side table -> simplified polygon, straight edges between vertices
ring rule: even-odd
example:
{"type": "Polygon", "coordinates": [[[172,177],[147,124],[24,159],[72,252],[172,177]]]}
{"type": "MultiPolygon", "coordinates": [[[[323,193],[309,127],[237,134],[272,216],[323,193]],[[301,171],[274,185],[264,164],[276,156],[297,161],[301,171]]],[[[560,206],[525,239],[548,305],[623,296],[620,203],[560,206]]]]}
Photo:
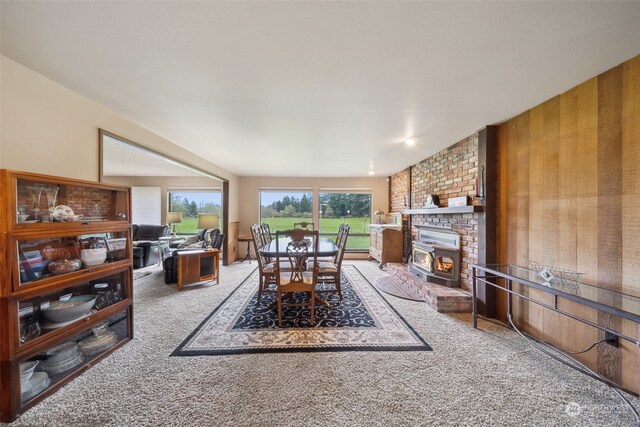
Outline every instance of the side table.
{"type": "Polygon", "coordinates": [[[184,285],[205,281],[214,280],[219,284],[220,251],[217,248],[212,250],[208,250],[186,251],[177,253],[177,271],[178,269],[177,287],[180,291],[184,285]]]}
{"type": "Polygon", "coordinates": [[[247,260],[251,263],[252,258],[251,251],[251,245],[253,241],[253,237],[251,236],[243,235],[245,236],[239,236],[238,239],[239,242],[247,242],[247,251],[245,257],[240,261],[243,262],[247,260]]]}

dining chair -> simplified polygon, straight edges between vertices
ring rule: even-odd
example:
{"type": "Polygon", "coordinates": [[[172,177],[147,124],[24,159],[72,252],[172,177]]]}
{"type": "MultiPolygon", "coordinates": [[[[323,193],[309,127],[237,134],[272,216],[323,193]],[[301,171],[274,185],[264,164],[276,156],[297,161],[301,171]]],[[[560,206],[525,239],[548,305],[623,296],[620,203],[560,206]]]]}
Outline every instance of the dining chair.
{"type": "Polygon", "coordinates": [[[262,236],[263,234],[263,240],[265,244],[268,244],[272,241],[272,237],[269,224],[265,223],[264,222],[261,226],[262,236]]]}
{"type": "Polygon", "coordinates": [[[276,285],[276,292],[278,315],[278,325],[282,327],[283,307],[294,306],[310,307],[310,323],[315,324],[315,291],[318,280],[319,267],[317,260],[317,255],[319,247],[319,232],[315,231],[299,229],[293,229],[286,231],[277,231],[275,236],[276,242],[276,261],[274,265],[276,285]],[[287,296],[293,293],[308,293],[308,301],[298,302],[285,302],[287,296]],[[281,267],[284,263],[289,263],[291,267],[289,271],[284,271],[281,267]],[[280,244],[286,241],[280,237],[286,237],[290,239],[286,244],[286,248],[281,248],[280,244]],[[312,267],[309,272],[306,267],[309,263],[312,267]]]}
{"type": "Polygon", "coordinates": [[[341,266],[346,248],[346,244],[350,229],[349,224],[341,224],[339,228],[336,240],[336,245],[338,248],[338,252],[332,260],[318,262],[318,282],[329,285],[333,285],[333,288],[319,290],[318,292],[328,292],[337,293],[341,301],[343,297],[341,286],[341,266]]]}
{"type": "Polygon", "coordinates": [[[260,249],[266,244],[264,241],[263,228],[259,224],[255,224],[250,227],[251,234],[253,239],[254,252],[258,263],[259,279],[258,293],[257,300],[260,301],[264,292],[275,292],[275,289],[271,289],[271,285],[275,285],[275,274],[273,266],[269,259],[260,254],[260,249]]]}
{"type": "Polygon", "coordinates": [[[294,229],[314,230],[315,229],[314,224],[313,222],[299,222],[293,224],[294,229]]]}

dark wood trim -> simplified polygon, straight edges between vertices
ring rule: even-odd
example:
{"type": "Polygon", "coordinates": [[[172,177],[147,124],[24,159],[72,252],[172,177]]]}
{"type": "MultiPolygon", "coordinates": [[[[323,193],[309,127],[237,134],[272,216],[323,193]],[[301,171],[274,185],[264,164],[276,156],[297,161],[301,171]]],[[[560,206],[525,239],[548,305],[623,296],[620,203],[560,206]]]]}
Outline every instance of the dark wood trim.
{"type": "Polygon", "coordinates": [[[229,265],[229,256],[230,250],[229,246],[231,242],[236,239],[231,239],[229,235],[229,182],[225,180],[223,183],[222,198],[222,218],[223,216],[222,227],[223,225],[222,231],[225,237],[224,249],[222,253],[222,262],[223,266],[229,265]]]}
{"type": "MultiPolygon", "coordinates": [[[[619,66],[599,76],[598,93],[598,195],[597,204],[598,220],[597,247],[598,285],[603,288],[621,292],[623,279],[622,270],[622,222],[622,140],[622,68],[619,66]]],[[[617,383],[621,382],[622,367],[620,349],[610,346],[599,346],[597,361],[599,372],[609,379],[617,383]]],[[[598,312],[598,324],[614,330],[620,330],[622,326],[620,319],[603,312],[598,312]]]]}
{"type": "MultiPolygon", "coordinates": [[[[478,179],[482,179],[482,173],[484,169],[484,194],[485,198],[484,215],[477,215],[478,221],[478,264],[497,263],[497,198],[498,182],[497,141],[498,127],[491,124],[478,132],[478,179]]],[[[478,289],[479,309],[484,316],[495,317],[497,312],[497,298],[496,289],[491,286],[479,285],[478,289]]]]}
{"type": "Polygon", "coordinates": [[[389,176],[386,178],[387,186],[387,194],[388,192],[387,205],[386,212],[391,214],[392,208],[392,178],[393,177],[389,176]]]}
{"type": "MultiPolygon", "coordinates": [[[[410,215],[405,215],[406,221],[403,219],[404,224],[404,229],[403,233],[404,239],[404,250],[403,254],[405,262],[409,262],[411,256],[412,234],[412,223],[410,215]]],[[[411,209],[412,201],[412,170],[413,166],[410,166],[406,169],[407,171],[406,205],[407,209],[411,209]]]]}

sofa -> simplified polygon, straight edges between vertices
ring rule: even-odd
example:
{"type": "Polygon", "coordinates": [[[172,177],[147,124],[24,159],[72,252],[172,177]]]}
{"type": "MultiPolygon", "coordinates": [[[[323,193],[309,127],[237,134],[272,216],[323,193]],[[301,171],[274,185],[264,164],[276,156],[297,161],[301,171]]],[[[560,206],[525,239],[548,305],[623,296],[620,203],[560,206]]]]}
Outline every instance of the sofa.
{"type": "Polygon", "coordinates": [[[133,269],[142,268],[159,262],[161,254],[160,249],[159,238],[169,236],[169,226],[165,225],[135,224],[132,226],[133,260],[133,269]]]}
{"type": "Polygon", "coordinates": [[[176,247],[167,247],[163,249],[163,258],[164,282],[167,284],[172,284],[177,282],[177,253],[184,251],[202,250],[206,245],[204,240],[207,232],[208,231],[210,232],[212,248],[221,250],[224,240],[225,235],[221,233],[219,229],[211,229],[213,230],[201,230],[191,239],[187,239],[176,247]],[[195,244],[191,242],[195,240],[195,244]]]}

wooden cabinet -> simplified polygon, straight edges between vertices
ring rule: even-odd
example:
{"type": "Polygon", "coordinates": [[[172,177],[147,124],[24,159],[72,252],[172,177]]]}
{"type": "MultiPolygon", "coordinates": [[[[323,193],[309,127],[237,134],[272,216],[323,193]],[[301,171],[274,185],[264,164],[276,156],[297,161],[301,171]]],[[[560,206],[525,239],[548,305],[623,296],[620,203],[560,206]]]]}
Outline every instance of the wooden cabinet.
{"type": "Polygon", "coordinates": [[[130,188],[29,173],[0,170],[0,197],[2,213],[0,220],[0,257],[3,267],[0,273],[0,421],[8,422],[57,390],[69,381],[131,339],[133,334],[132,301],[132,272],[130,188]]]}
{"type": "Polygon", "coordinates": [[[210,280],[214,280],[219,284],[219,276],[220,258],[218,249],[211,250],[191,251],[178,252],[176,255],[178,264],[178,268],[177,287],[181,291],[184,285],[210,280]]]}
{"type": "Polygon", "coordinates": [[[370,236],[369,259],[375,259],[379,261],[379,267],[382,268],[388,262],[402,262],[403,253],[402,248],[403,240],[401,228],[382,225],[376,225],[372,224],[370,227],[370,236]]]}

